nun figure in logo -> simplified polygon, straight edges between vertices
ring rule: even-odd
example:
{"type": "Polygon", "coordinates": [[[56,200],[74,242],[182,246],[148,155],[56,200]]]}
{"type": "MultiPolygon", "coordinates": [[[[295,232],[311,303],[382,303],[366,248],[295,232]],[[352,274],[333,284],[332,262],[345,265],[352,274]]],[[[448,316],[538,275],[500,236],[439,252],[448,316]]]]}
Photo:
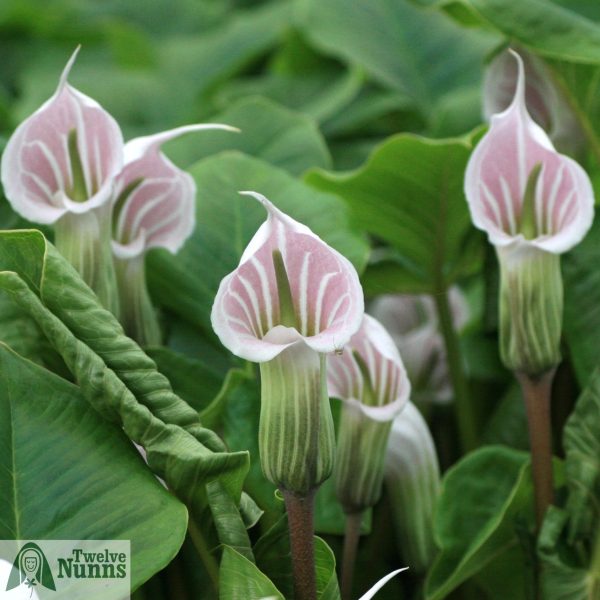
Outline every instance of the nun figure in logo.
{"type": "Polygon", "coordinates": [[[54,580],[48,563],[42,551],[37,544],[30,542],[22,547],[16,557],[13,566],[6,588],[7,591],[20,586],[25,585],[33,590],[35,586],[39,585],[55,591],[56,590],[54,580]]]}

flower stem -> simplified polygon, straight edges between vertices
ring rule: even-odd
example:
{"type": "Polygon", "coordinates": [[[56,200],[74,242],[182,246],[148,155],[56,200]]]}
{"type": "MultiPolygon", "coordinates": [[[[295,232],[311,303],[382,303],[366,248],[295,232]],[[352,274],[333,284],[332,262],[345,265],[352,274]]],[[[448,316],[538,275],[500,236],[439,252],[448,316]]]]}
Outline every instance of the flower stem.
{"type": "Polygon", "coordinates": [[[555,368],[537,377],[533,377],[522,373],[516,374],[522,389],[528,419],[535,501],[536,528],[539,533],[547,509],[553,501],[553,482],[550,405],[551,391],[555,368]]]}
{"type": "Polygon", "coordinates": [[[477,430],[475,416],[470,399],[457,335],[452,318],[447,289],[443,288],[439,293],[434,294],[439,320],[439,326],[444,340],[449,372],[455,398],[455,406],[457,423],[463,450],[466,452],[475,448],[477,444],[477,430]]]}
{"type": "Polygon", "coordinates": [[[111,220],[110,205],[108,204],[82,214],[67,213],[55,223],[55,247],[73,266],[79,273],[81,277],[96,294],[102,305],[116,316],[119,317],[119,302],[117,292],[117,285],[111,247],[111,220]]]}
{"type": "Polygon", "coordinates": [[[344,543],[342,568],[341,595],[342,600],[351,600],[355,564],[360,533],[360,529],[362,516],[362,512],[354,512],[346,515],[346,521],[344,543]]]}
{"type": "Polygon", "coordinates": [[[313,521],[315,489],[304,495],[300,495],[286,490],[281,490],[284,498],[288,519],[294,583],[294,600],[317,600],[314,549],[314,528],[313,521]]]}
{"type": "Polygon", "coordinates": [[[146,283],[144,254],[130,259],[115,259],[114,263],[118,286],[120,305],[120,319],[126,334],[137,342],[141,347],[158,346],[162,341],[162,335],[156,312],[149,295],[146,283]]]}

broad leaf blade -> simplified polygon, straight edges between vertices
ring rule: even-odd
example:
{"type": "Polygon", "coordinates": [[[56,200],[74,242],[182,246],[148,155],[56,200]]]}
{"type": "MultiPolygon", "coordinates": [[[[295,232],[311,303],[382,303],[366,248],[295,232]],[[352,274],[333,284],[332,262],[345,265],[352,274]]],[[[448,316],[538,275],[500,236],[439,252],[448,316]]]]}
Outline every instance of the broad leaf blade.
{"type": "Polygon", "coordinates": [[[396,271],[404,270],[407,274],[402,280],[409,292],[426,290],[432,292],[442,285],[449,286],[459,275],[471,270],[480,257],[478,246],[465,253],[466,247],[474,233],[463,191],[464,172],[471,149],[470,139],[432,140],[402,133],[388,139],[375,150],[364,166],[352,172],[340,174],[317,171],[309,173],[307,181],[321,190],[337,194],[344,198],[350,208],[353,220],[371,234],[393,247],[400,255],[394,266],[396,271]]]}
{"type": "Polygon", "coordinates": [[[132,584],[134,589],[172,560],[183,542],[187,525],[187,512],[184,506],[162,487],[147,468],[129,440],[118,428],[106,422],[84,401],[79,388],[17,355],[4,345],[0,344],[0,503],[3,508],[0,518],[0,537],[6,539],[130,539],[132,544],[132,584]]]}

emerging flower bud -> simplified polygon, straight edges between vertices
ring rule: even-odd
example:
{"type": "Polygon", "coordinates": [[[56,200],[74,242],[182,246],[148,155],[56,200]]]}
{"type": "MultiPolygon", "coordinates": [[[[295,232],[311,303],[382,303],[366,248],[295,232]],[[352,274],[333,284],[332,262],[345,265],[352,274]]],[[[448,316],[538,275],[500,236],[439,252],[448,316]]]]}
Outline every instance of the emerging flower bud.
{"type": "MultiPolygon", "coordinates": [[[[453,392],[449,377],[445,346],[439,330],[437,311],[431,295],[388,294],[377,297],[370,306],[369,312],[378,319],[390,334],[400,353],[412,386],[412,398],[424,402],[447,403],[452,399],[453,392]]],[[[459,331],[465,326],[469,319],[469,307],[463,294],[457,286],[449,290],[449,302],[454,328],[459,331]]]]}
{"type": "Polygon", "coordinates": [[[514,99],[505,111],[492,117],[490,129],[475,149],[468,163],[465,179],[465,192],[475,227],[485,230],[491,243],[496,246],[501,268],[500,311],[501,356],[507,368],[536,376],[554,367],[560,359],[559,349],[562,315],[562,286],[558,256],[581,241],[592,224],[594,199],[591,183],[586,173],[575,161],[555,151],[548,137],[529,115],[525,105],[525,85],[523,64],[519,56],[513,53],[519,68],[518,81],[514,99]]]}
{"type": "Polygon", "coordinates": [[[281,212],[262,195],[246,191],[267,208],[268,217],[248,245],[236,270],[222,280],[211,314],[213,327],[223,344],[236,355],[261,364],[261,412],[259,440],[262,467],[268,479],[281,489],[298,494],[307,494],[329,477],[333,465],[334,433],[326,386],[325,354],[340,350],[360,326],[364,308],[362,291],[356,271],[349,261],[327,245],[306,227],[281,212]]]}
{"type": "Polygon", "coordinates": [[[440,471],[434,444],[427,424],[414,404],[409,401],[402,413],[395,418],[390,434],[386,459],[385,473],[386,485],[390,498],[399,547],[406,562],[420,574],[426,571],[435,555],[435,546],[433,536],[433,513],[440,487],[440,471]]]}
{"type": "Polygon", "coordinates": [[[359,513],[376,504],[380,497],[384,471],[384,462],[389,432],[393,420],[405,406],[410,393],[410,385],[401,359],[393,340],[380,323],[372,317],[365,315],[360,330],[352,337],[343,354],[331,357],[328,369],[329,394],[343,401],[341,416],[338,431],[337,452],[334,476],[338,500],[347,514],[359,513]]]}
{"type": "MultiPolygon", "coordinates": [[[[528,110],[537,124],[543,128],[559,149],[572,153],[578,151],[582,144],[584,137],[575,115],[561,92],[554,83],[551,75],[542,60],[523,49],[519,49],[519,53],[522,58],[526,80],[525,87],[525,99],[528,110]]],[[[518,65],[508,49],[497,55],[490,63],[485,72],[483,88],[483,110],[486,120],[508,108],[515,94],[518,78],[518,65]]]]}
{"type": "Polygon", "coordinates": [[[199,124],[181,127],[149,136],[137,138],[127,143],[124,149],[125,166],[116,179],[113,209],[113,236],[112,247],[115,258],[120,298],[121,320],[127,334],[143,345],[161,344],[160,328],[147,291],[144,267],[145,252],[151,248],[162,247],[175,254],[193,232],[195,225],[195,206],[196,186],[192,177],[174,165],[160,150],[162,144],[185,133],[211,129],[237,130],[226,125],[212,124],[199,124]]]}
{"type": "Polygon", "coordinates": [[[7,145],[2,157],[1,174],[6,196],[15,211],[32,222],[44,224],[56,224],[55,241],[58,248],[77,269],[85,281],[94,289],[105,306],[116,311],[116,285],[110,250],[110,200],[112,196],[114,178],[121,169],[123,161],[123,142],[121,132],[115,120],[97,103],[68,84],[67,79],[77,54],[77,49],[63,70],[56,93],[17,128],[7,145]]]}

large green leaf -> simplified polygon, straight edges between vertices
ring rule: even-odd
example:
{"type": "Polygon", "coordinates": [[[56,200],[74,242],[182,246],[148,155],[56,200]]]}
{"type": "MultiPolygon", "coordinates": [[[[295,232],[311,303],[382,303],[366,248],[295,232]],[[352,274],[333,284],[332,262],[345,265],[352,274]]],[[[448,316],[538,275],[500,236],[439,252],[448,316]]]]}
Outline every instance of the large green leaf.
{"type": "Polygon", "coordinates": [[[596,23],[549,0],[486,0],[464,0],[465,4],[474,9],[481,17],[499,30],[509,38],[515,40],[542,55],[549,57],[584,63],[600,64],[600,27],[596,23]]]}
{"type": "Polygon", "coordinates": [[[132,545],[132,584],[134,589],[172,560],[183,542],[187,524],[187,512],[184,506],[158,483],[121,429],[106,422],[83,400],[80,390],[74,385],[17,355],[5,345],[0,344],[0,507],[0,539],[129,539],[132,545]]]}
{"type": "Polygon", "coordinates": [[[353,2],[351,7],[343,0],[300,0],[299,5],[299,22],[309,40],[328,53],[349,62],[361,65],[378,81],[410,96],[425,114],[429,114],[437,101],[446,93],[458,88],[478,85],[484,56],[492,47],[495,39],[479,32],[462,30],[454,23],[442,15],[423,11],[413,6],[406,0],[361,0],[353,2]]]}
{"type": "Polygon", "coordinates": [[[389,244],[399,253],[395,260],[394,267],[405,272],[406,292],[425,291],[434,292],[449,285],[479,258],[476,246],[467,252],[467,245],[474,234],[463,190],[464,172],[471,148],[470,138],[431,140],[408,134],[401,134],[390,138],[375,150],[365,165],[355,171],[340,174],[315,171],[308,174],[307,181],[321,190],[338,194],[344,198],[351,210],[353,221],[377,238],[389,244]]]}
{"type": "MultiPolygon", "coordinates": [[[[235,13],[221,25],[200,36],[196,30],[169,35],[149,42],[154,45],[157,64],[152,66],[111,64],[106,48],[86,43],[70,78],[73,85],[98,101],[116,118],[128,137],[144,135],[182,123],[204,119],[215,111],[207,98],[218,83],[240,70],[273,47],[290,20],[291,6],[290,2],[275,2],[235,13]]],[[[15,116],[20,120],[33,112],[55,91],[59,76],[68,56],[68,45],[53,46],[46,44],[42,52],[28,53],[33,59],[19,72],[21,93],[15,116]]],[[[111,37],[111,32],[105,30],[106,20],[95,25],[94,34],[105,32],[111,37]]],[[[174,8],[170,8],[165,23],[172,20],[174,8]]],[[[77,34],[73,37],[72,48],[82,39],[77,34]]],[[[71,21],[77,21],[79,17],[71,15],[71,21]]],[[[38,13],[44,9],[41,5],[36,9],[38,13]]]]}
{"type": "Polygon", "coordinates": [[[198,418],[198,413],[172,392],[169,381],[156,370],[154,362],[131,340],[124,336],[122,329],[111,313],[102,308],[93,292],[84,284],[75,271],[44,238],[41,233],[33,231],[0,232],[0,285],[35,321],[48,340],[62,357],[86,398],[100,414],[122,427],[129,437],[145,448],[149,465],[199,515],[204,513],[207,505],[205,487],[207,483],[218,480],[237,504],[240,500],[242,483],[248,467],[248,457],[246,452],[230,453],[225,451],[224,444],[213,432],[202,427],[198,418]]]}
{"type": "MultiPolygon", "coordinates": [[[[545,600],[600,600],[600,572],[597,565],[590,568],[587,564],[582,564],[581,554],[568,544],[565,536],[570,514],[565,510],[552,506],[546,516],[538,545],[538,552],[543,562],[542,575],[542,587],[545,600]]],[[[596,559],[600,560],[600,554],[596,559]]]]}
{"type": "MultiPolygon", "coordinates": [[[[514,555],[522,552],[515,529],[515,519],[519,513],[531,517],[532,499],[532,488],[528,454],[501,446],[488,446],[470,454],[449,470],[443,480],[441,493],[435,512],[435,537],[441,550],[428,576],[426,587],[426,596],[428,600],[442,599],[458,585],[507,553],[514,555]]],[[[519,570],[506,583],[506,597],[512,597],[508,591],[513,588],[525,589],[525,570],[519,570]]]]}
{"type": "Polygon", "coordinates": [[[293,175],[299,175],[311,167],[318,166],[326,168],[331,162],[325,142],[314,121],[303,114],[294,112],[264,98],[254,97],[239,101],[223,112],[210,118],[212,122],[223,123],[237,127],[242,131],[238,134],[220,131],[208,131],[182,137],[165,145],[165,151],[179,166],[186,167],[201,159],[225,150],[237,150],[264,160],[289,172],[293,175]]]}
{"type": "Polygon", "coordinates": [[[284,600],[283,596],[269,579],[250,561],[232,548],[225,546],[223,552],[220,569],[220,600],[262,600],[268,598],[273,598],[277,600],[284,600]]]}
{"type": "Polygon", "coordinates": [[[569,346],[570,358],[581,386],[585,388],[598,364],[598,352],[596,336],[590,333],[600,330],[600,271],[597,267],[600,260],[600,219],[596,221],[584,241],[563,258],[562,263],[565,296],[564,301],[564,333],[569,346]]]}
{"type": "Polygon", "coordinates": [[[593,538],[595,529],[600,523],[600,506],[597,501],[600,496],[600,371],[596,370],[591,378],[587,387],[578,400],[574,410],[566,424],[563,433],[563,444],[566,456],[565,464],[569,496],[567,506],[570,518],[570,539],[593,538]]]}
{"type": "Polygon", "coordinates": [[[367,244],[348,224],[347,210],[343,202],[330,194],[320,193],[281,170],[265,162],[239,153],[231,152],[202,160],[189,170],[198,183],[197,224],[194,234],[176,257],[165,251],[157,251],[149,257],[149,281],[153,297],[170,311],[211,333],[210,312],[220,281],[236,267],[245,247],[266,217],[264,208],[255,201],[239,194],[239,190],[254,190],[264,194],[277,206],[292,217],[308,226],[325,241],[342,253],[360,269],[364,266],[368,250],[367,244]]]}
{"type": "Polygon", "coordinates": [[[319,537],[315,537],[315,559],[317,586],[317,594],[318,600],[340,600],[340,594],[336,572],[336,565],[335,556],[333,552],[326,542],[319,537]]]}

